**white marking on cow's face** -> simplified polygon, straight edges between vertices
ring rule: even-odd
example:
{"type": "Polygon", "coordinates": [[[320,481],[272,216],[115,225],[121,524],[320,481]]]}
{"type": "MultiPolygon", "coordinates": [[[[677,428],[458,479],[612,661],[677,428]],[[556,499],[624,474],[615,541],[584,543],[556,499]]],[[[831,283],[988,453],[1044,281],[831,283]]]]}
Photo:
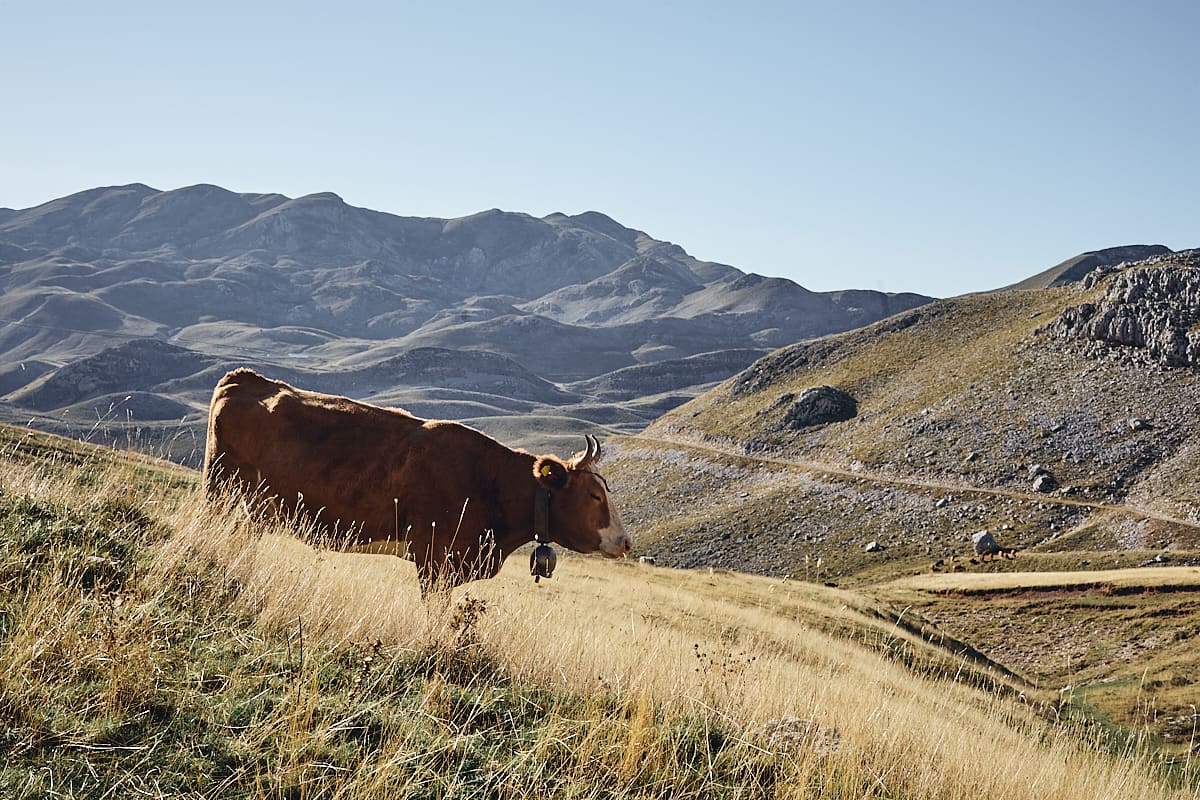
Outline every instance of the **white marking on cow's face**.
{"type": "Polygon", "coordinates": [[[600,530],[600,550],[606,557],[613,558],[625,557],[632,549],[632,541],[625,529],[619,514],[609,497],[607,503],[610,522],[609,526],[600,530]]]}

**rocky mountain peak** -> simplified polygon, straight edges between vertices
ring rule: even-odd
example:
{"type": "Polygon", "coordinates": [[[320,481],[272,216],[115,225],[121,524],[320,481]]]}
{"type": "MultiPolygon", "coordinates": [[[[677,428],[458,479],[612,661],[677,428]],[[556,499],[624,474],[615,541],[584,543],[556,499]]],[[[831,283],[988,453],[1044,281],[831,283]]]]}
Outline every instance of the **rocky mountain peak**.
{"type": "Polygon", "coordinates": [[[586,211],[580,214],[569,217],[570,222],[579,227],[601,234],[630,247],[636,247],[639,236],[645,236],[639,231],[630,229],[620,224],[605,214],[595,211],[586,211]]]}

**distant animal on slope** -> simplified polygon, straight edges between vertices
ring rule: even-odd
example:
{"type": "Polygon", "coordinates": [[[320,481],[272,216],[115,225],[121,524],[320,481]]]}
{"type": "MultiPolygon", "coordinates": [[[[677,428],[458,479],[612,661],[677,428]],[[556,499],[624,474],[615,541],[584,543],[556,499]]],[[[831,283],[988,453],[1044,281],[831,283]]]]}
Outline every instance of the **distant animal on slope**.
{"type": "Polygon", "coordinates": [[[242,368],[225,375],[215,386],[210,407],[204,469],[205,493],[216,498],[229,486],[262,498],[276,514],[300,514],[336,545],[347,550],[406,553],[415,561],[422,592],[496,575],[507,555],[534,538],[535,523],[543,527],[539,535],[582,553],[599,552],[611,558],[626,556],[633,546],[596,465],[601,455],[600,443],[589,434],[586,449],[568,460],[511,449],[479,431],[454,422],[422,420],[403,411],[298,389],[242,368]]]}
{"type": "Polygon", "coordinates": [[[1015,557],[1016,549],[1001,547],[989,530],[983,530],[973,534],[972,541],[975,553],[979,556],[981,561],[986,561],[990,558],[999,556],[1010,559],[1015,557]]]}

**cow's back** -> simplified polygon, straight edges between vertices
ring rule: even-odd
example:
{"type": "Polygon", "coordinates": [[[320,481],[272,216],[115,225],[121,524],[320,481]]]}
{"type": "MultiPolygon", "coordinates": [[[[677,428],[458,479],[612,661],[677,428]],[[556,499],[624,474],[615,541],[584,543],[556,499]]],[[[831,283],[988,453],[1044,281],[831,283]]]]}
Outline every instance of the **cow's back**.
{"type": "Polygon", "coordinates": [[[325,515],[355,520],[367,513],[382,515],[380,499],[368,496],[381,488],[371,477],[404,471],[406,460],[421,453],[422,421],[398,410],[377,407],[343,398],[298,390],[244,369],[229,373],[217,384],[211,401],[204,473],[206,489],[211,495],[229,480],[244,490],[260,490],[281,500],[287,509],[301,501],[311,513],[325,508],[325,515]]]}

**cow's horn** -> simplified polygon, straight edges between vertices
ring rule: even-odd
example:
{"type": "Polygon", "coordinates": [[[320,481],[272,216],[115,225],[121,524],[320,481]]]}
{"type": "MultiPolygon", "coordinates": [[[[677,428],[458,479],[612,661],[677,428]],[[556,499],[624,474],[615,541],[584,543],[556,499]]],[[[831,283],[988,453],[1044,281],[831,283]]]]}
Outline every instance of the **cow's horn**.
{"type": "Polygon", "coordinates": [[[585,456],[585,460],[596,460],[600,459],[601,449],[598,439],[593,434],[585,434],[585,438],[587,443],[587,448],[585,456]]]}

